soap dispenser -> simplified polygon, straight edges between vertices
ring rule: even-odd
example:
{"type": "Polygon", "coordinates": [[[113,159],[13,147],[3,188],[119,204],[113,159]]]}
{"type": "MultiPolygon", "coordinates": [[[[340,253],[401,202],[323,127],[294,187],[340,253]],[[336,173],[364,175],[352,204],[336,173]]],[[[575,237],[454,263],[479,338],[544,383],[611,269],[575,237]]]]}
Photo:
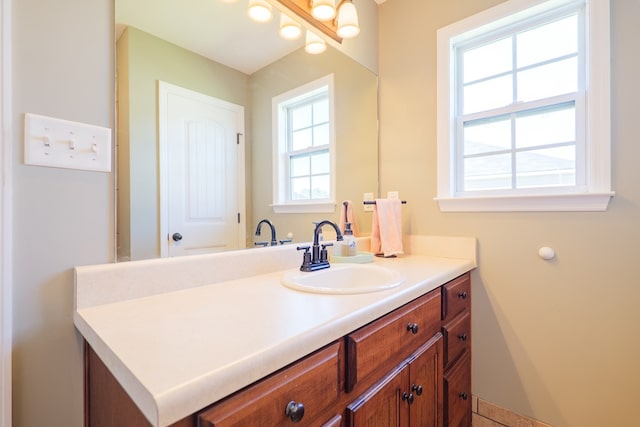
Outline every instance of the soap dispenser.
{"type": "Polygon", "coordinates": [[[343,241],[341,246],[342,250],[342,256],[355,256],[357,252],[356,241],[352,231],[350,222],[345,222],[345,229],[343,235],[343,241]]]}
{"type": "Polygon", "coordinates": [[[343,202],[345,209],[344,208],[345,216],[345,228],[343,232],[343,241],[341,247],[342,251],[341,256],[354,256],[357,254],[356,241],[351,228],[351,224],[348,220],[348,214],[347,216],[348,206],[348,201],[343,202]]]}

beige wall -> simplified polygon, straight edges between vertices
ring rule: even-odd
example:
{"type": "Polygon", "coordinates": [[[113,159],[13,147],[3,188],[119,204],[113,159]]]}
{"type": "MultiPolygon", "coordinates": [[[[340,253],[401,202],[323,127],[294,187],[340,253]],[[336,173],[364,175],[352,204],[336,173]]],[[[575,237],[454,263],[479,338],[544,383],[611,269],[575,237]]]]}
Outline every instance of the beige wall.
{"type": "Polygon", "coordinates": [[[640,35],[640,1],[612,0],[612,181],[616,195],[605,213],[441,213],[433,199],[436,194],[436,29],[495,4],[500,0],[389,0],[380,6],[379,41],[381,100],[381,179],[383,192],[399,189],[402,198],[407,198],[406,229],[411,233],[477,236],[479,243],[479,267],[473,276],[473,392],[486,400],[559,427],[632,426],[640,423],[636,406],[640,395],[637,387],[640,379],[640,341],[637,336],[640,319],[640,282],[632,268],[640,257],[640,183],[638,172],[640,122],[636,118],[640,68],[637,46],[640,35]],[[557,251],[557,259],[549,263],[537,257],[539,246],[550,245],[557,251]]]}
{"type": "Polygon", "coordinates": [[[72,323],[73,303],[73,266],[108,262],[113,260],[113,174],[23,165],[23,139],[24,113],[29,112],[113,128],[113,92],[112,5],[110,1],[60,0],[14,0],[12,4],[13,146],[13,355],[13,426],[83,426],[83,373],[81,340],[72,323]]]}

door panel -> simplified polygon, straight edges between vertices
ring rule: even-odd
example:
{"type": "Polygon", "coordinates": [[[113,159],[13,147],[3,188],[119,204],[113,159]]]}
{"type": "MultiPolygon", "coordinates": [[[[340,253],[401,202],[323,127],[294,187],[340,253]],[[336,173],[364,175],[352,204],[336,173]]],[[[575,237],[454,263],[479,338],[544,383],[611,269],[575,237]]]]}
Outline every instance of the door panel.
{"type": "Polygon", "coordinates": [[[443,399],[443,336],[439,333],[417,351],[409,362],[409,369],[411,382],[409,392],[414,394],[414,401],[410,408],[410,427],[436,427],[442,425],[443,415],[441,410],[443,399]]]}
{"type": "Polygon", "coordinates": [[[168,240],[162,244],[166,249],[162,256],[174,256],[223,251],[241,248],[244,242],[244,188],[243,151],[238,143],[239,135],[243,133],[243,108],[223,101],[171,85],[161,83],[160,136],[161,151],[164,155],[161,159],[161,181],[164,185],[161,196],[163,209],[161,222],[167,229],[160,235],[168,240]]]}
{"type": "Polygon", "coordinates": [[[406,416],[408,403],[402,400],[402,385],[406,384],[408,372],[407,365],[402,365],[394,370],[388,375],[348,406],[346,411],[347,419],[347,426],[351,427],[406,426],[407,422],[406,416]]]}

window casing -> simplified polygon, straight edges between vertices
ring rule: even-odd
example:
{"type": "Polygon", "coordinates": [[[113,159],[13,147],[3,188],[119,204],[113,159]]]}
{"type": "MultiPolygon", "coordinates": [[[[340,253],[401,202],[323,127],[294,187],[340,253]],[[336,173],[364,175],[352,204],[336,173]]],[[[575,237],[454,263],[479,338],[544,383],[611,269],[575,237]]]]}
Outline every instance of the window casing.
{"type": "Polygon", "coordinates": [[[605,210],[612,194],[610,190],[609,49],[609,21],[608,0],[512,0],[438,31],[438,195],[436,199],[443,211],[605,210]]]}
{"type": "Polygon", "coordinates": [[[335,146],[334,128],[333,75],[329,75],[273,98],[274,139],[274,200],[273,207],[275,212],[284,213],[309,212],[333,212],[335,208],[335,146]]]}

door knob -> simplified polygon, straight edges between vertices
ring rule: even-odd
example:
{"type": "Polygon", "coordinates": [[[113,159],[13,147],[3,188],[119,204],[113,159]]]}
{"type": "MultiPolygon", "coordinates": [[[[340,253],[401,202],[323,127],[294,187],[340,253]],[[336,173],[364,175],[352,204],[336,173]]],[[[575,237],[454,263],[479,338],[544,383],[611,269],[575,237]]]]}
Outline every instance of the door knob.
{"type": "Polygon", "coordinates": [[[175,233],[172,235],[172,239],[176,242],[180,241],[181,239],[182,241],[182,235],[179,233],[175,233]]]}

